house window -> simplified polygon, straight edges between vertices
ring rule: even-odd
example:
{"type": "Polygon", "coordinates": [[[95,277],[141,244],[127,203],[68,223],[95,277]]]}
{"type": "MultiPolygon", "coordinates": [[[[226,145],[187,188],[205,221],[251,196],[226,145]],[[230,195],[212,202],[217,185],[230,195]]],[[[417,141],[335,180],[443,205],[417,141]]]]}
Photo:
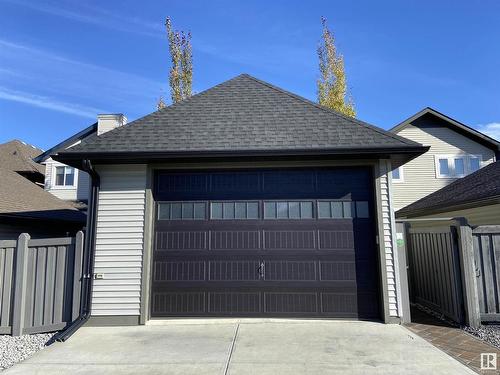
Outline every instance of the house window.
{"type": "Polygon", "coordinates": [[[437,155],[436,158],[436,176],[439,178],[458,178],[474,172],[481,168],[481,156],[475,155],[437,155]]]}
{"type": "Polygon", "coordinates": [[[465,167],[464,158],[454,158],[454,172],[455,176],[461,176],[465,175],[465,167]]]}
{"type": "Polygon", "coordinates": [[[403,168],[401,167],[399,167],[393,170],[392,171],[392,181],[396,183],[403,182],[403,168]]]}
{"type": "Polygon", "coordinates": [[[479,157],[471,156],[469,160],[469,162],[470,172],[472,173],[480,169],[480,159],[479,157]]]}
{"type": "Polygon", "coordinates": [[[63,166],[57,166],[55,169],[55,185],[58,186],[74,186],[75,178],[75,170],[73,167],[63,166]]]}

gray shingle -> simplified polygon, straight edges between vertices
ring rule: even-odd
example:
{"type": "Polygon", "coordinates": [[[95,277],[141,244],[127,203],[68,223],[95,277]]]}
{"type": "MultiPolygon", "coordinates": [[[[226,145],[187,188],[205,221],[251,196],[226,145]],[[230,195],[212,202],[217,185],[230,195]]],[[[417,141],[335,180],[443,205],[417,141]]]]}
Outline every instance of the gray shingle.
{"type": "Polygon", "coordinates": [[[245,74],[243,74],[183,101],[153,113],[100,136],[91,136],[80,144],[60,154],[100,153],[163,152],[292,150],[341,150],[389,148],[417,148],[421,145],[358,120],[347,117],[245,74]]]}
{"type": "Polygon", "coordinates": [[[0,167],[13,171],[20,172],[37,172],[44,175],[45,167],[41,164],[34,162],[33,159],[42,153],[42,150],[18,140],[13,140],[0,145],[0,167]]]}
{"type": "Polygon", "coordinates": [[[85,222],[86,215],[75,209],[71,203],[59,199],[27,179],[15,172],[6,169],[0,168],[1,183],[0,184],[0,215],[11,215],[23,217],[31,217],[58,220],[85,222]]]}

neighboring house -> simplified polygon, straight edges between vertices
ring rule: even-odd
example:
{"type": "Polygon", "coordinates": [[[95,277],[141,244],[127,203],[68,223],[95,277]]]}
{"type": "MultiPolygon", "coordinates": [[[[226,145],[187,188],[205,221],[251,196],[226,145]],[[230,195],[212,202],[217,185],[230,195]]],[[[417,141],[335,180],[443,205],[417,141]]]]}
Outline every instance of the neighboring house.
{"type": "Polygon", "coordinates": [[[500,161],[497,161],[461,179],[455,181],[449,185],[400,210],[396,213],[396,217],[401,219],[416,218],[442,218],[465,217],[471,226],[485,225],[500,225],[500,161]]]}
{"type": "Polygon", "coordinates": [[[394,208],[398,210],[412,203],[485,166],[497,160],[500,148],[500,143],[484,134],[442,114],[431,108],[426,108],[395,127],[390,131],[406,138],[430,147],[429,151],[399,168],[394,170],[392,174],[394,208]]]}
{"type": "Polygon", "coordinates": [[[0,240],[7,239],[16,239],[22,232],[29,233],[32,238],[44,238],[48,237],[72,235],[85,226],[85,215],[78,211],[69,203],[61,200],[48,193],[34,183],[17,173],[4,168],[0,168],[0,240]]]}
{"type": "Polygon", "coordinates": [[[103,134],[93,136],[52,156],[54,160],[90,172],[92,184],[88,214],[90,218],[86,245],[88,260],[83,274],[93,274],[92,289],[84,288],[84,295],[90,295],[91,305],[82,306],[85,313],[90,307],[94,324],[143,324],[151,318],[183,316],[289,316],[379,319],[389,323],[401,322],[406,301],[401,291],[398,257],[395,248],[395,222],[391,199],[390,171],[425,152],[428,148],[410,140],[320,106],[303,98],[247,75],[241,75],[190,98],[103,134]]]}
{"type": "Polygon", "coordinates": [[[13,140],[0,145],[0,167],[17,173],[36,184],[43,186],[44,180],[45,168],[46,167],[32,160],[43,152],[41,149],[18,140],[13,140]]]}
{"type": "Polygon", "coordinates": [[[44,182],[45,190],[57,197],[61,199],[73,202],[75,206],[82,210],[86,210],[89,191],[89,175],[78,168],[72,167],[56,161],[51,158],[50,155],[69,148],[78,144],[84,140],[90,138],[98,133],[101,134],[109,130],[114,126],[122,125],[126,123],[126,118],[122,115],[116,115],[99,115],[97,122],[74,135],[66,139],[50,149],[41,154],[34,159],[37,163],[41,163],[45,165],[45,177],[44,182]]]}

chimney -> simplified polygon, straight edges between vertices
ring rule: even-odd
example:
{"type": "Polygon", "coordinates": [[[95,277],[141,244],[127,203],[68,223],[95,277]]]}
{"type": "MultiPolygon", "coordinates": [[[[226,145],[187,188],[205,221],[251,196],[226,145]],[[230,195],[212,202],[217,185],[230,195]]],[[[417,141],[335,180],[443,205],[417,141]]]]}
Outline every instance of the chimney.
{"type": "Polygon", "coordinates": [[[98,114],[97,134],[98,136],[120,126],[127,124],[127,118],[122,114],[98,114]]]}

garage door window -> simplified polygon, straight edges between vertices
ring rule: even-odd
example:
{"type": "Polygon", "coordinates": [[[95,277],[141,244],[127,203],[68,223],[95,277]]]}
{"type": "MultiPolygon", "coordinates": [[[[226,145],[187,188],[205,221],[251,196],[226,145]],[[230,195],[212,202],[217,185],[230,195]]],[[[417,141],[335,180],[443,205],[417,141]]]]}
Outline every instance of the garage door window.
{"type": "Polygon", "coordinates": [[[171,202],[169,203],[158,203],[158,220],[206,220],[206,202],[171,202]]]}
{"type": "Polygon", "coordinates": [[[313,202],[309,201],[265,201],[264,204],[264,219],[313,219],[313,202]]]}
{"type": "Polygon", "coordinates": [[[211,202],[211,219],[221,220],[238,219],[248,220],[251,219],[258,219],[259,215],[258,202],[242,201],[236,202],[211,202]]]}
{"type": "Polygon", "coordinates": [[[368,218],[369,216],[368,201],[358,201],[354,202],[348,201],[318,201],[318,219],[338,219],[361,218],[368,218]]]}

